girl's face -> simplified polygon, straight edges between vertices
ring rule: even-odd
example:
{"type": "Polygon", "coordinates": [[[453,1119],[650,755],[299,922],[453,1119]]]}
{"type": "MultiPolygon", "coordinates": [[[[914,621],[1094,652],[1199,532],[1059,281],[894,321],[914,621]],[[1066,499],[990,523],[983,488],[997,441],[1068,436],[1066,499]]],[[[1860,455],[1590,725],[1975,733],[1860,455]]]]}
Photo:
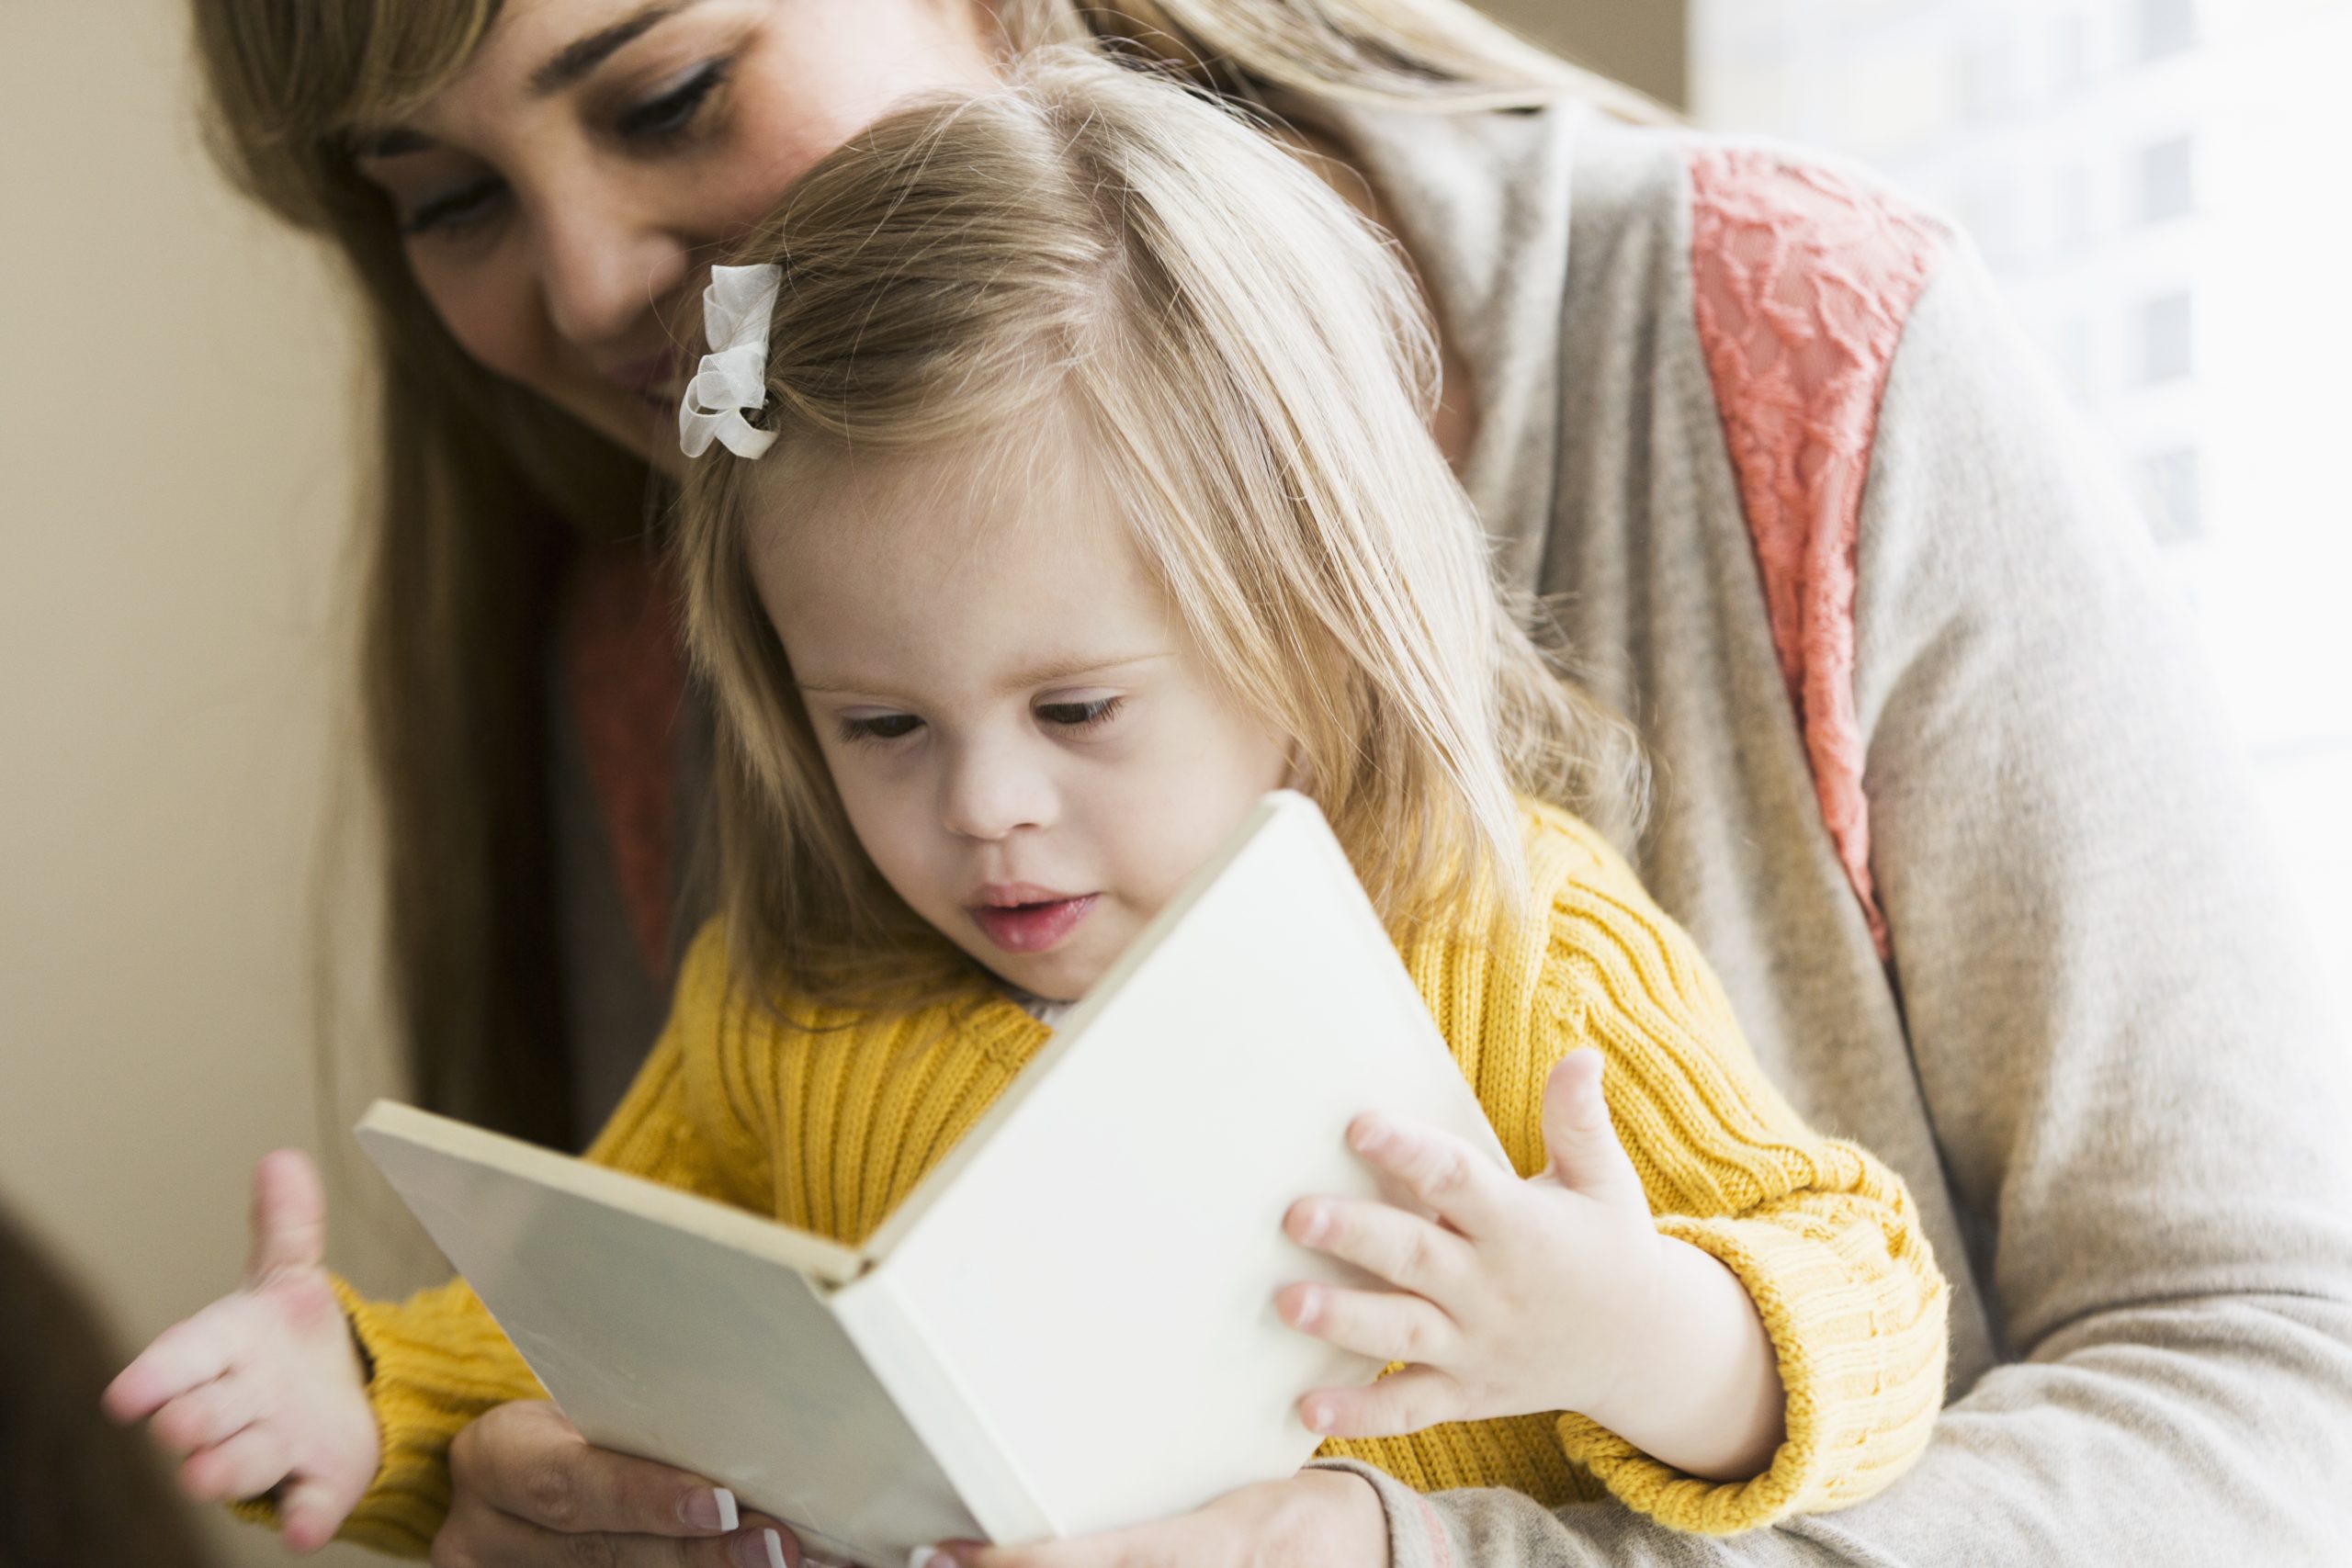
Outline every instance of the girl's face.
{"type": "Polygon", "coordinates": [[[1287,750],[1207,672],[1182,633],[1115,511],[1073,471],[1031,485],[1005,484],[967,462],[937,461],[854,476],[815,508],[772,494],[765,514],[784,521],[757,542],[753,573],[791,664],[816,735],[859,842],[897,894],[933,927],[1008,982],[1048,999],[1081,997],[1266,792],[1283,784],[1287,750]]]}
{"type": "Polygon", "coordinates": [[[389,195],[416,282],[462,348],[490,370],[535,391],[673,477],[680,473],[674,388],[703,347],[698,295],[716,254],[771,209],[797,176],[901,98],[929,90],[992,82],[993,22],[983,0],[510,0],[464,72],[408,118],[362,135],[358,169],[389,195]]]}

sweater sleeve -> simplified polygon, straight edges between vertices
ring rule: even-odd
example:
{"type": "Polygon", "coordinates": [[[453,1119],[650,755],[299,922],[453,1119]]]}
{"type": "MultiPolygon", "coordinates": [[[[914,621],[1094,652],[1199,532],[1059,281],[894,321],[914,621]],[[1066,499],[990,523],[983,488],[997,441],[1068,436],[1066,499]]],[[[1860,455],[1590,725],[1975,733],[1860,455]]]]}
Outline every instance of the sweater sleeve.
{"type": "MultiPolygon", "coordinates": [[[[382,1461],[376,1480],[342,1529],[341,1538],[401,1554],[424,1555],[451,1504],[447,1452],[458,1429],[487,1410],[508,1401],[545,1398],[545,1392],[465,1281],[455,1280],[396,1303],[366,1302],[338,1281],[349,1319],[374,1369],[369,1392],[382,1442],[382,1461]]],[[[741,1033],[724,1027],[728,1000],[722,930],[715,923],[699,934],[683,967],[670,1021],[626,1097],[584,1157],[594,1162],[756,1211],[767,1207],[766,1154],[743,1116],[749,1095],[721,1043],[741,1033]]]]}
{"type": "MultiPolygon", "coordinates": [[[[1786,1438],[1763,1474],[1732,1483],[1698,1478],[1664,1464],[1586,1416],[1564,1416],[1557,1426],[1567,1453],[1627,1506],[1669,1528],[1714,1535],[1752,1529],[1792,1515],[1841,1508],[1879,1492],[1920,1457],[1944,1392],[1948,1291],[1900,1179],[1860,1147],[1812,1131],[1761,1073],[1695,942],[1652,904],[1628,870],[1594,844],[1591,874],[1568,875],[1555,897],[1549,954],[1543,964],[1532,1069],[1588,1045],[1604,1054],[1609,1111],[1647,1193],[1659,1232],[1715,1257],[1739,1279],[1755,1303],[1773,1346],[1786,1400],[1786,1438]]],[[[1512,1130],[1520,1143],[1541,1139],[1540,1125],[1512,1130]]]]}
{"type": "Polygon", "coordinates": [[[2133,510],[2017,334],[1980,265],[1957,248],[1911,312],[1881,406],[1860,531],[1854,678],[1876,878],[1911,1055],[2005,1359],[1944,1408],[1924,1457],[1899,1483],[1860,1506],[1720,1540],[1696,1540],[1626,1509],[1581,1506],[1553,1512],[1492,1488],[1420,1498],[1374,1474],[1389,1512],[1392,1568],[1953,1568],[1971,1563],[2340,1562],[2352,1519],[2352,1116],[2348,1053],[2286,891],[2268,865],[2255,806],[2188,631],[2133,510]]]}

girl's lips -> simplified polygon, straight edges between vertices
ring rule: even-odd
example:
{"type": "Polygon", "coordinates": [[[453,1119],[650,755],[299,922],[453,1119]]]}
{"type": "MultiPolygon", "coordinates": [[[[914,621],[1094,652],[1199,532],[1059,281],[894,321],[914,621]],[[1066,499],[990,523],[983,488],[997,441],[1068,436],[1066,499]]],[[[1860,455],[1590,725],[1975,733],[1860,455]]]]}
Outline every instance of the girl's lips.
{"type": "Polygon", "coordinates": [[[973,906],[971,915],[990,941],[1008,953],[1027,954],[1044,952],[1061,942],[1091,909],[1100,895],[1089,895],[1044,902],[1009,906],[973,906]]]}

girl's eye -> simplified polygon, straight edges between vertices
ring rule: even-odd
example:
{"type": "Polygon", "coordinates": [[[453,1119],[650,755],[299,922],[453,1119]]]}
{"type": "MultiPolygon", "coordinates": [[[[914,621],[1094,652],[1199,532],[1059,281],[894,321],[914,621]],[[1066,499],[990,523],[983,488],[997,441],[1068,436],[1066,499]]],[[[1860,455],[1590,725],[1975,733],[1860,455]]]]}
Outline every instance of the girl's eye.
{"type": "Polygon", "coordinates": [[[724,60],[707,62],[676,87],[620,114],[615,128],[623,140],[655,145],[678,138],[690,129],[705,103],[726,80],[729,62],[724,60]]]}
{"type": "Polygon", "coordinates": [[[1067,729],[1080,730],[1092,728],[1107,722],[1121,707],[1124,699],[1113,697],[1091,702],[1067,702],[1038,705],[1035,712],[1046,722],[1067,729]]]}
{"type": "Polygon", "coordinates": [[[404,237],[415,237],[431,233],[454,235],[487,221],[505,192],[503,182],[492,175],[474,182],[447,194],[424,201],[399,222],[400,231],[404,237]]]}
{"type": "Polygon", "coordinates": [[[891,714],[870,717],[843,717],[840,723],[840,736],[846,742],[881,742],[901,739],[921,728],[922,721],[913,715],[891,714]]]}

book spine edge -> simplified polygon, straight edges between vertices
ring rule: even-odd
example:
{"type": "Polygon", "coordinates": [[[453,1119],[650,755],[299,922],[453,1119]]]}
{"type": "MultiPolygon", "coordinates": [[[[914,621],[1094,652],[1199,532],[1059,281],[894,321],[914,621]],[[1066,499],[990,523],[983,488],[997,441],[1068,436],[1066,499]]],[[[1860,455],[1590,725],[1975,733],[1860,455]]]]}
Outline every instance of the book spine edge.
{"type": "Polygon", "coordinates": [[[971,1400],[965,1385],[936,1355],[926,1333],[898,1294],[885,1265],[834,1293],[831,1301],[838,1322],[993,1544],[1022,1545],[1054,1538],[1058,1533],[1047,1510],[971,1400]]]}

